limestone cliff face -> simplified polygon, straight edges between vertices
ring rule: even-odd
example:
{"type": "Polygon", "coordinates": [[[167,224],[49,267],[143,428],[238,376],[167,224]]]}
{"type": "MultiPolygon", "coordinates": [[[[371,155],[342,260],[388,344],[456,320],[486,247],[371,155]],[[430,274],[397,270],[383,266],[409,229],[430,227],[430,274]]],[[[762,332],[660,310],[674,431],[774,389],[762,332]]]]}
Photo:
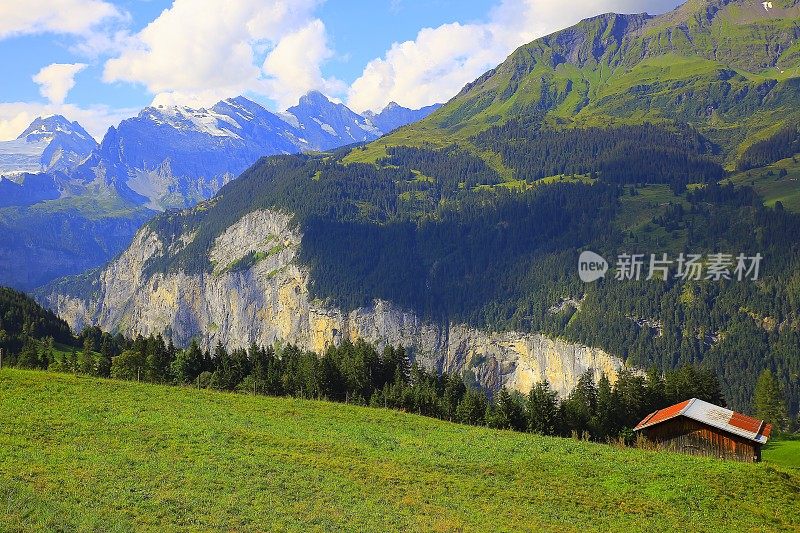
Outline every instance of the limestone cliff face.
{"type": "Polygon", "coordinates": [[[526,393],[534,383],[546,378],[557,391],[564,395],[572,389],[581,373],[593,368],[597,378],[604,373],[614,380],[623,362],[601,350],[535,334],[483,332],[460,324],[434,324],[420,320],[415,314],[381,301],[348,313],[309,298],[307,271],[294,260],[302,239],[288,215],[273,211],[256,211],[245,216],[217,238],[210,252],[213,272],[202,274],[168,273],[144,274],[147,260],[179,250],[194,238],[185,234],[172,243],[163,243],[156,233],[146,227],[139,232],[128,250],[99,274],[98,289],[90,296],[73,297],[56,289],[41,298],[76,330],[91,324],[130,335],[164,333],[178,345],[187,345],[192,338],[200,338],[208,346],[220,341],[230,347],[244,347],[254,342],[262,346],[287,341],[319,353],[332,343],[362,338],[381,347],[388,344],[409,347],[414,358],[429,369],[473,375],[478,384],[494,391],[504,386],[526,393]]]}

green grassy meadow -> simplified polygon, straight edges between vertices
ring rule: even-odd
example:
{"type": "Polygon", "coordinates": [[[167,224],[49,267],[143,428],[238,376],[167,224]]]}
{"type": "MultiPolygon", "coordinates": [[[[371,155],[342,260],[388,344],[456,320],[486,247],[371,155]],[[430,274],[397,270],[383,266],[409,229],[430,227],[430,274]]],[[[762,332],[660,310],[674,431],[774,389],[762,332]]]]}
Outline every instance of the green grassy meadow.
{"type": "Polygon", "coordinates": [[[749,465],[463,426],[393,411],[319,402],[237,395],[31,371],[0,370],[0,531],[164,531],[391,530],[478,531],[783,531],[800,529],[800,472],[768,463],[749,465]]]}
{"type": "Polygon", "coordinates": [[[780,437],[771,439],[762,450],[762,460],[766,462],[793,468],[800,469],[800,437],[796,436],[792,437],[786,437],[782,436],[780,437]]]}
{"type": "Polygon", "coordinates": [[[788,158],[768,166],[738,173],[731,177],[731,181],[740,186],[752,186],[763,199],[766,206],[773,207],[779,200],[783,204],[785,209],[800,214],[800,163],[797,162],[798,156],[793,158],[788,158]],[[787,174],[781,178],[780,174],[783,169],[787,174]]]}

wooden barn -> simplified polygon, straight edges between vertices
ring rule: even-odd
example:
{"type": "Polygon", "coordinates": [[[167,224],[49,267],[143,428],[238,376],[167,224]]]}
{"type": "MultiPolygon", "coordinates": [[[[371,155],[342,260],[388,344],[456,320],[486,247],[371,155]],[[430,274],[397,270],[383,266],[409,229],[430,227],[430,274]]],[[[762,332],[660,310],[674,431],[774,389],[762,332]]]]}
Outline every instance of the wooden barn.
{"type": "Polygon", "coordinates": [[[691,399],[651,413],[636,426],[635,430],[660,448],[695,455],[706,456],[750,462],[757,462],[761,460],[761,448],[768,440],[771,430],[771,425],[764,422],[698,399],[691,399]]]}

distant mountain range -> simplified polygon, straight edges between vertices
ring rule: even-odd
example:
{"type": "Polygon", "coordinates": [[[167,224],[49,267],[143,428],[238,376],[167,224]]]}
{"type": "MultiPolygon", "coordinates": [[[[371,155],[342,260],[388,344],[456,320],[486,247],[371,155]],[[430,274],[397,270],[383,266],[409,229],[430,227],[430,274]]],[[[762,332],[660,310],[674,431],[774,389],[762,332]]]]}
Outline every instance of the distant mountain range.
{"type": "MultiPolygon", "coordinates": [[[[125,120],[117,127],[109,130],[97,151],[75,170],[75,177],[86,182],[102,179],[114,186],[122,198],[136,205],[143,205],[153,210],[188,207],[211,196],[223,185],[238,175],[262,156],[334,149],[345,145],[374,140],[385,133],[368,118],[357,114],[342,104],[333,103],[319,92],[311,92],[300,99],[299,104],[280,114],[271,113],[258,104],[242,96],[219,102],[209,109],[193,109],[186,107],[147,107],[136,117],[125,120]]],[[[381,122],[396,124],[402,121],[395,110],[387,108],[385,112],[372,116],[381,122]]],[[[403,109],[406,117],[422,116],[419,112],[403,109]]]]}
{"type": "Polygon", "coordinates": [[[402,126],[422,120],[442,106],[442,104],[436,104],[416,110],[412,110],[401,106],[394,102],[390,102],[380,113],[376,114],[370,111],[365,112],[364,117],[370,121],[374,126],[385,133],[388,133],[402,126]]]}
{"type": "Polygon", "coordinates": [[[302,97],[297,106],[277,114],[242,96],[221,101],[209,109],[174,106],[145,107],[138,115],[110,128],[99,145],[79,124],[57,115],[36,119],[16,140],[0,142],[0,263],[0,284],[29,289],[63,275],[74,274],[99,265],[121,251],[144,220],[162,210],[190,207],[214,195],[220,188],[264,156],[328,150],[350,144],[370,141],[397,127],[433,111],[436,106],[415,111],[392,104],[379,114],[359,115],[342,104],[334,103],[317,91],[302,97]]]}

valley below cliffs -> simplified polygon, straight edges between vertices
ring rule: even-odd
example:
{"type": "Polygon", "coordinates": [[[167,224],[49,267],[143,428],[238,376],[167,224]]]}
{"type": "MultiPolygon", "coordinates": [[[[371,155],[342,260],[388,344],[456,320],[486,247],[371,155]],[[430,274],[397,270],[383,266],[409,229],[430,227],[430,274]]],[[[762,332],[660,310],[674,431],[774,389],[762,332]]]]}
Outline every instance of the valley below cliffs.
{"type": "Polygon", "coordinates": [[[527,394],[533,384],[546,378],[562,396],[572,390],[581,374],[591,368],[597,378],[606,373],[613,382],[624,362],[602,350],[538,334],[512,332],[490,333],[456,323],[437,324],[421,320],[416,314],[379,299],[371,305],[348,312],[309,297],[309,273],[296,259],[302,237],[288,214],[270,210],[250,212],[216,238],[210,251],[212,272],[190,275],[183,272],[148,272],[148,263],[163,256],[176,253],[193,241],[191,232],[167,244],[147,225],[139,231],[130,247],[106,268],[89,275],[89,279],[66,281],[52,285],[38,295],[41,302],[59,314],[76,330],[93,325],[130,336],[162,333],[182,347],[197,339],[210,348],[219,341],[230,347],[290,343],[321,353],[327,346],[347,340],[363,339],[381,347],[388,345],[407,347],[412,358],[429,370],[456,373],[491,391],[504,387],[527,394]]]}

